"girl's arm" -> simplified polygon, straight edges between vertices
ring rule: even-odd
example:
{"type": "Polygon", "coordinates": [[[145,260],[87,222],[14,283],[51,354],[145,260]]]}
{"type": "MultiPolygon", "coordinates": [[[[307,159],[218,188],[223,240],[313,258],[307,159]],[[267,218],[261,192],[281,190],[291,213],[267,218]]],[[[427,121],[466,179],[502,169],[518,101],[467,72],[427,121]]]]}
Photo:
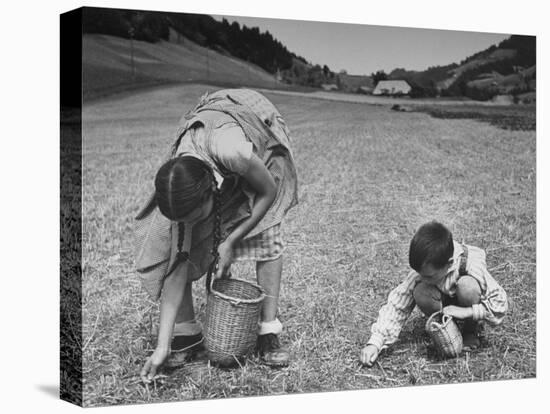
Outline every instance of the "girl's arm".
{"type": "Polygon", "coordinates": [[[160,313],[159,328],[157,342],[157,348],[165,349],[170,351],[170,345],[177,313],[182,301],[184,291],[187,280],[188,268],[189,264],[187,262],[180,265],[172,274],[168,276],[164,282],[160,306],[160,313]]]}
{"type": "MultiPolygon", "coordinates": [[[[189,262],[186,262],[179,265],[177,269],[164,280],[160,306],[160,314],[159,329],[156,348],[152,355],[147,360],[140,373],[141,377],[144,382],[148,382],[152,380],[156,374],[157,370],[162,364],[171,351],[171,342],[177,313],[182,301],[184,290],[187,282],[189,262]]],[[[185,226],[185,235],[183,245],[183,251],[189,251],[191,243],[192,226],[185,226]]],[[[173,229],[172,258],[177,250],[177,225],[173,225],[173,229]]]]}
{"type": "Polygon", "coordinates": [[[173,329],[175,323],[177,312],[182,301],[183,294],[187,280],[187,273],[188,263],[183,263],[172,274],[167,277],[164,283],[160,307],[160,319],[157,345],[153,353],[147,360],[140,373],[141,379],[146,383],[151,381],[155,376],[159,367],[163,364],[165,360],[171,352],[171,344],[173,329]]]}
{"type": "Polygon", "coordinates": [[[251,156],[248,169],[243,175],[243,178],[249,183],[256,195],[251,215],[232,231],[221,245],[218,250],[220,254],[220,260],[216,277],[221,277],[231,265],[232,253],[233,247],[249,233],[260,221],[265,215],[272,204],[276,197],[277,191],[276,183],[267,168],[257,155],[253,153],[251,156]]]}
{"type": "Polygon", "coordinates": [[[267,168],[256,154],[251,154],[250,163],[249,167],[242,177],[249,183],[256,195],[251,215],[238,226],[234,230],[227,239],[233,243],[237,243],[253,229],[256,224],[263,218],[276,197],[277,190],[275,181],[267,168]]]}

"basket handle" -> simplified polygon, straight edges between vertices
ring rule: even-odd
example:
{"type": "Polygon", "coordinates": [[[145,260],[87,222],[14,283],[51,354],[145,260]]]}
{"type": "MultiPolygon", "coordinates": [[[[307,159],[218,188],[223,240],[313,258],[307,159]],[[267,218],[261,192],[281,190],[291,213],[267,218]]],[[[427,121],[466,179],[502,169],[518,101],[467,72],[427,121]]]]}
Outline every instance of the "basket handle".
{"type": "Polygon", "coordinates": [[[443,314],[442,317],[442,327],[444,327],[454,318],[451,315],[443,314]]]}
{"type": "Polygon", "coordinates": [[[452,320],[452,316],[446,314],[445,315],[441,309],[440,311],[434,312],[429,318],[426,324],[427,327],[431,327],[433,325],[438,326],[436,327],[440,329],[443,328],[452,320]],[[438,322],[434,320],[438,315],[442,315],[441,318],[441,323],[438,322]]]}
{"type": "Polygon", "coordinates": [[[433,323],[437,323],[433,320],[440,314],[440,311],[438,311],[433,313],[432,313],[428,319],[426,323],[426,327],[429,331],[433,323]]]}

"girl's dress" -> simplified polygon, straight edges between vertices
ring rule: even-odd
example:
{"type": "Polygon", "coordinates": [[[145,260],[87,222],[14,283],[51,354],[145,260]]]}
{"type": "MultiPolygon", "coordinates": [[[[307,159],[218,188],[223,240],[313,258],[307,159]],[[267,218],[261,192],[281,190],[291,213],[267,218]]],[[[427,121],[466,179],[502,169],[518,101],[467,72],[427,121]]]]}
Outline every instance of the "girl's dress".
{"type": "MultiPolygon", "coordinates": [[[[252,153],[256,154],[264,163],[276,182],[277,194],[274,202],[262,219],[234,249],[234,260],[273,260],[283,253],[284,245],[281,233],[281,223],[288,210],[297,204],[297,177],[290,145],[290,135],[282,117],[273,104],[258,92],[244,89],[227,89],[204,95],[194,109],[181,118],[171,156],[190,155],[203,160],[213,169],[221,192],[221,221],[222,239],[251,214],[255,194],[242,176],[246,171],[252,153]]],[[[169,221],[156,207],[149,215],[138,221],[136,236],[136,267],[146,290],[154,299],[159,299],[165,274],[174,259],[177,248],[177,223],[169,221]]],[[[213,241],[214,211],[210,216],[193,228],[192,243],[189,260],[189,280],[196,280],[204,274],[213,259],[211,253],[213,241]]]]}

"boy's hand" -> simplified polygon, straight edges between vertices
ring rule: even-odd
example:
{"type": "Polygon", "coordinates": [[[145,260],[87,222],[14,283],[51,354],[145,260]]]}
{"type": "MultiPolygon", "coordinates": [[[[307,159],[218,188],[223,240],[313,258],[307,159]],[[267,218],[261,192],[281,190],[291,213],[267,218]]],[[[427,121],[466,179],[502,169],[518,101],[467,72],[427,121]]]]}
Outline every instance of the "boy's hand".
{"type": "Polygon", "coordinates": [[[374,345],[372,344],[368,344],[370,345],[365,346],[361,351],[360,359],[362,364],[371,367],[377,359],[379,352],[378,348],[374,345]]]}
{"type": "Polygon", "coordinates": [[[443,313],[458,319],[462,319],[471,318],[473,315],[473,311],[471,307],[462,307],[454,305],[450,305],[443,308],[443,313]]]}

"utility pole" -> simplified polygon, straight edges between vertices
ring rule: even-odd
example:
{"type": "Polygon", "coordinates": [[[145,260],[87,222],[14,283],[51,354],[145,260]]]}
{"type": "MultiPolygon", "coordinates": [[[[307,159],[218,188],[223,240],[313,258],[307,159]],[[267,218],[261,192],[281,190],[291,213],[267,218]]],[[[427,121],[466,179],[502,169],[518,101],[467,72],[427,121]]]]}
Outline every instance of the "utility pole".
{"type": "Polygon", "coordinates": [[[130,48],[131,68],[132,82],[136,81],[135,80],[135,73],[134,54],[133,40],[134,34],[135,32],[133,27],[130,27],[128,31],[130,38],[130,48]]]}
{"type": "Polygon", "coordinates": [[[210,76],[209,61],[209,50],[210,49],[206,48],[207,65],[207,78],[208,82],[210,80],[210,76]]]}

